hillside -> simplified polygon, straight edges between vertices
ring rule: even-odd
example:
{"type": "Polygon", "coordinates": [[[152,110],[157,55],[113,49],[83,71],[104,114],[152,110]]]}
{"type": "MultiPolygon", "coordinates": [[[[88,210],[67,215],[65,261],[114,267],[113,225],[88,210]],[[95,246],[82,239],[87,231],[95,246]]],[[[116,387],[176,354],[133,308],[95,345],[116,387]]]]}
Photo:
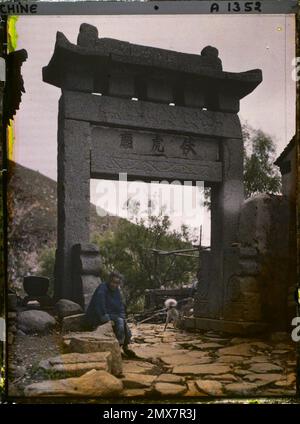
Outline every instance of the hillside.
{"type": "MultiPolygon", "coordinates": [[[[38,273],[38,257],[44,248],[56,246],[56,236],[57,196],[56,191],[57,183],[53,180],[37,172],[10,161],[9,168],[8,197],[8,263],[9,285],[18,289],[22,287],[22,280],[25,275],[34,274],[38,273]]],[[[95,205],[90,204],[90,235],[95,233],[102,234],[108,230],[113,230],[117,225],[120,218],[113,216],[109,216],[101,217],[97,215],[95,205]]]]}

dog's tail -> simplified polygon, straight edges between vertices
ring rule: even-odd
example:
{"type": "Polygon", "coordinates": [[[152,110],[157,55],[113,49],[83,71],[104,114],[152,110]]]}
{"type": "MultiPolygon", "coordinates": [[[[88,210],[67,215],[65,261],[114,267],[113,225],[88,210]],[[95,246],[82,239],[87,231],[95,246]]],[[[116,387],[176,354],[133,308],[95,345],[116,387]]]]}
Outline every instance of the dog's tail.
{"type": "Polygon", "coordinates": [[[172,307],[176,307],[178,303],[175,299],[170,298],[168,299],[164,302],[166,308],[168,309],[172,307]]]}

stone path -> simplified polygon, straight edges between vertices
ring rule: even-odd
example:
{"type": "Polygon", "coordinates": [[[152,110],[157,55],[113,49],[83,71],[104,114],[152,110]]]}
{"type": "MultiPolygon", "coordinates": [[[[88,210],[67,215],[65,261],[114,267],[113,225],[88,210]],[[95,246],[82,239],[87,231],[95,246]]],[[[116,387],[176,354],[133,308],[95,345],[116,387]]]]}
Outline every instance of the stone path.
{"type": "MultiPolygon", "coordinates": [[[[131,347],[144,362],[145,374],[153,374],[154,370],[149,367],[150,363],[155,364],[162,373],[153,382],[150,390],[140,390],[140,396],[147,396],[156,393],[165,396],[177,395],[185,397],[198,396],[295,396],[296,371],[295,344],[291,341],[283,341],[262,340],[255,338],[230,337],[212,332],[190,333],[172,328],[163,333],[163,325],[151,324],[142,324],[132,329],[134,342],[131,347]],[[160,384],[164,380],[164,385],[160,384]]],[[[126,361],[125,367],[135,367],[135,361],[126,361]]],[[[125,395],[130,395],[129,387],[125,395]]]]}
{"type": "MultiPolygon", "coordinates": [[[[163,397],[170,398],[174,397],[189,398],[193,397],[276,396],[294,396],[296,377],[295,343],[287,341],[263,340],[251,338],[230,337],[211,332],[192,333],[172,328],[163,333],[163,325],[153,324],[142,324],[132,328],[133,338],[132,348],[139,358],[122,360],[122,372],[114,372],[114,355],[106,352],[95,352],[95,338],[103,335],[89,333],[84,335],[84,348],[70,353],[51,358],[40,363],[40,368],[47,372],[48,380],[31,384],[25,388],[25,393],[29,396],[63,395],[92,396],[156,398],[163,397]],[[91,351],[89,351],[89,339],[91,343],[91,351]],[[99,379],[104,382],[102,386],[99,379]],[[85,387],[86,391],[79,388],[85,387]]],[[[65,341],[76,340],[82,341],[82,333],[73,333],[64,337],[65,341]]],[[[79,346],[75,343],[66,343],[67,348],[79,346]]],[[[97,338],[97,346],[101,346],[97,338]]]]}

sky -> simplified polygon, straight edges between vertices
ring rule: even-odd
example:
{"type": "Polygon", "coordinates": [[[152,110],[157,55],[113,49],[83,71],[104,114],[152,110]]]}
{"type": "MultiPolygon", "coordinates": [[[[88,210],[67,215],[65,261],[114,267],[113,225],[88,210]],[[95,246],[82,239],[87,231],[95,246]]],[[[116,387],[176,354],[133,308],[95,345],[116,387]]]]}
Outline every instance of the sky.
{"type": "MultiPolygon", "coordinates": [[[[22,67],[22,71],[26,92],[22,97],[22,103],[15,119],[15,130],[16,140],[13,152],[13,159],[20,164],[35,170],[56,180],[57,166],[57,117],[60,89],[42,82],[42,67],[48,64],[53,53],[57,31],[63,32],[70,42],[76,44],[80,24],[84,22],[94,25],[98,28],[99,37],[109,37],[144,45],[174,50],[198,55],[205,46],[210,45],[217,47],[225,71],[240,72],[258,68],[263,71],[263,82],[249,95],[242,99],[239,116],[242,122],[246,121],[254,128],[261,129],[272,136],[275,142],[278,155],[295,133],[295,83],[292,79],[292,61],[295,55],[295,29],[293,16],[273,15],[239,15],[233,16],[177,15],[125,16],[21,16],[17,23],[18,42],[17,49],[26,48],[29,57],[22,67]]],[[[169,209],[174,228],[178,228],[183,222],[196,228],[199,233],[199,224],[203,225],[204,244],[209,244],[209,213],[199,206],[189,215],[185,211],[177,213],[169,209]]],[[[112,213],[116,213],[114,202],[101,203],[106,197],[104,192],[109,193],[114,187],[111,182],[91,180],[91,201],[107,209],[112,213]]],[[[140,191],[135,197],[145,204],[147,199],[146,184],[131,184],[132,192],[140,191]]],[[[187,188],[185,201],[181,196],[185,193],[177,187],[176,197],[187,203],[193,200],[196,194],[187,188]]],[[[162,192],[151,189],[157,201],[162,192]]],[[[167,188],[163,188],[163,196],[168,197],[167,188]]],[[[119,210],[119,214],[125,216],[126,210],[119,210]]]]}

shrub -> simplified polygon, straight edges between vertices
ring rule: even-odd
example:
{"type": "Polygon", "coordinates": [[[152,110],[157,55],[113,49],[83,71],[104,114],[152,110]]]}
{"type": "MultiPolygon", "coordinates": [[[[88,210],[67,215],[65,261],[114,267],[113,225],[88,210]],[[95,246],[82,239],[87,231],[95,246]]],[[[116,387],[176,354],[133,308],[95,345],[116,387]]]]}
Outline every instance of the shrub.
{"type": "Polygon", "coordinates": [[[38,260],[39,266],[39,273],[41,276],[49,278],[50,282],[48,294],[53,297],[54,287],[54,278],[55,256],[55,247],[50,247],[52,248],[45,248],[41,253],[39,256],[38,260]]]}

